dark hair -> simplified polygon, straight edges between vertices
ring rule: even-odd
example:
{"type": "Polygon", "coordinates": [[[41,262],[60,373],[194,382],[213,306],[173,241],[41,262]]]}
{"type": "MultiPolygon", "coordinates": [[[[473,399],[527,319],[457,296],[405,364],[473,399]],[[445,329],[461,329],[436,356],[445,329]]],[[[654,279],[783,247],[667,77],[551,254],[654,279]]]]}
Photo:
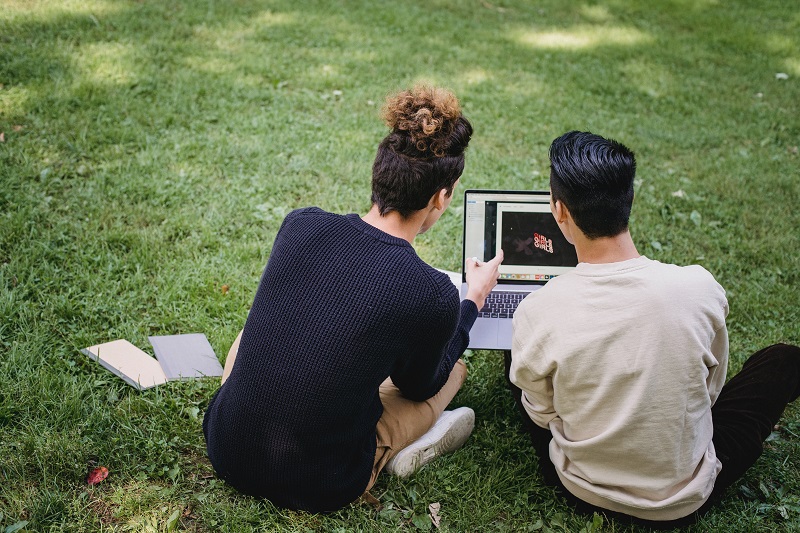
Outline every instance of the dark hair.
{"type": "Polygon", "coordinates": [[[372,171],[372,203],[378,206],[381,216],[395,210],[405,218],[427,206],[433,195],[444,189],[450,195],[464,168],[464,152],[469,142],[473,129],[470,123],[462,114],[456,97],[446,89],[417,86],[409,91],[403,91],[388,98],[383,110],[383,118],[392,131],[380,142],[372,171]]]}
{"type": "Polygon", "coordinates": [[[549,154],[551,163],[550,184],[553,201],[560,201],[567,207],[579,229],[590,239],[615,236],[627,229],[634,195],[633,185],[636,167],[635,154],[622,144],[588,132],[571,131],[554,140],[550,148],[549,154]]]}

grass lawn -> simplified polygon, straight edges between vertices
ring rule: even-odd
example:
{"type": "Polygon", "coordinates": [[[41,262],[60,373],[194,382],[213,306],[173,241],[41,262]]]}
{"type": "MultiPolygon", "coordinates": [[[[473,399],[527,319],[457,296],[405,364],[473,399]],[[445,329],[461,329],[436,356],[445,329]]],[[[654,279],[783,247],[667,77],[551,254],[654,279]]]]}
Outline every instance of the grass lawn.
{"type": "MultiPolygon", "coordinates": [[[[464,448],[405,480],[382,475],[374,491],[384,510],[357,505],[327,516],[290,512],[239,494],[215,478],[205,454],[200,421],[218,380],[174,383],[138,393],[80,353],[80,348],[122,337],[145,349],[148,335],[205,332],[221,359],[241,328],[282,217],[291,209],[314,204],[332,212],[367,212],[371,161],[385,132],[378,110],[386,93],[425,80],[454,89],[475,129],[462,182],[464,187],[538,189],[547,187],[549,141],[569,129],[585,129],[622,141],[636,151],[639,169],[631,229],[640,252],[661,261],[702,264],[728,289],[732,376],[751,352],[772,342],[800,343],[800,13],[791,1],[588,0],[584,2],[505,0],[352,1],[216,0],[0,0],[0,531],[381,531],[430,529],[429,504],[439,502],[442,531],[627,531],[621,524],[577,516],[542,483],[501,375],[502,354],[485,350],[467,354],[470,376],[455,402],[476,409],[477,429],[464,448]],[[87,470],[104,465],[111,473],[99,486],[86,485],[87,470]]],[[[800,405],[790,406],[760,461],[694,531],[800,531],[800,405]]],[[[460,194],[435,228],[415,242],[419,256],[437,267],[458,269],[463,201],[460,194]]]]}

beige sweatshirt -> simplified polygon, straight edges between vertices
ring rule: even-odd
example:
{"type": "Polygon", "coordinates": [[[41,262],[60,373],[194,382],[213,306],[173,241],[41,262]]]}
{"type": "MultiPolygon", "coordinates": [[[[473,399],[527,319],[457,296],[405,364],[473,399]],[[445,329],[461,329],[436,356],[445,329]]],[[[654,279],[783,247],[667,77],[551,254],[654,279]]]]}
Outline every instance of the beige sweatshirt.
{"type": "Polygon", "coordinates": [[[699,508],[708,499],[721,466],[714,453],[711,408],[725,382],[728,354],[728,342],[725,318],[729,309],[723,288],[700,266],[679,267],[642,257],[612,264],[579,264],[574,271],[551,280],[546,286],[528,296],[515,313],[510,379],[523,391],[522,402],[534,422],[553,431],[549,454],[565,487],[574,495],[593,505],[650,520],[670,520],[684,517],[699,508]]]}

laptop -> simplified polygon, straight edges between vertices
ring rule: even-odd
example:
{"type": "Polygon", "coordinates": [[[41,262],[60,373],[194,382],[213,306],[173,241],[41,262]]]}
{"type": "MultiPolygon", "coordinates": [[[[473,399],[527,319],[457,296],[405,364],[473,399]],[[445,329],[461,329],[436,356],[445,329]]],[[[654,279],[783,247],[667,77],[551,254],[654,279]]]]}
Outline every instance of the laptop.
{"type": "Polygon", "coordinates": [[[466,260],[476,256],[481,262],[491,260],[502,248],[505,258],[499,269],[500,275],[497,285],[489,296],[470,332],[469,349],[484,349],[510,350],[512,341],[512,317],[517,305],[531,292],[540,289],[549,280],[574,268],[578,262],[575,249],[563,236],[550,210],[550,193],[545,191],[466,190],[465,195],[461,290],[461,299],[467,295],[466,260]]]}

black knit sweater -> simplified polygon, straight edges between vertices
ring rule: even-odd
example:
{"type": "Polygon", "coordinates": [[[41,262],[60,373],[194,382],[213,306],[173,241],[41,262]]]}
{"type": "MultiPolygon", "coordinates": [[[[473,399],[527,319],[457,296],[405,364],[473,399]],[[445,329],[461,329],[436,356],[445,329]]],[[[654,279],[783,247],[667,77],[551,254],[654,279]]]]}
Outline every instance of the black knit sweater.
{"type": "Polygon", "coordinates": [[[472,301],[459,302],[458,291],[446,276],[422,261],[407,241],[389,235],[362,221],[357,215],[334,215],[313,207],[289,213],[279,231],[246,322],[233,372],[209,403],[203,426],[210,460],[219,476],[242,492],[267,498],[279,506],[316,512],[337,510],[361,496],[369,480],[376,450],[376,424],[383,411],[377,390],[388,375],[408,399],[422,401],[436,394],[468,344],[469,332],[478,312],[472,301]]]}

